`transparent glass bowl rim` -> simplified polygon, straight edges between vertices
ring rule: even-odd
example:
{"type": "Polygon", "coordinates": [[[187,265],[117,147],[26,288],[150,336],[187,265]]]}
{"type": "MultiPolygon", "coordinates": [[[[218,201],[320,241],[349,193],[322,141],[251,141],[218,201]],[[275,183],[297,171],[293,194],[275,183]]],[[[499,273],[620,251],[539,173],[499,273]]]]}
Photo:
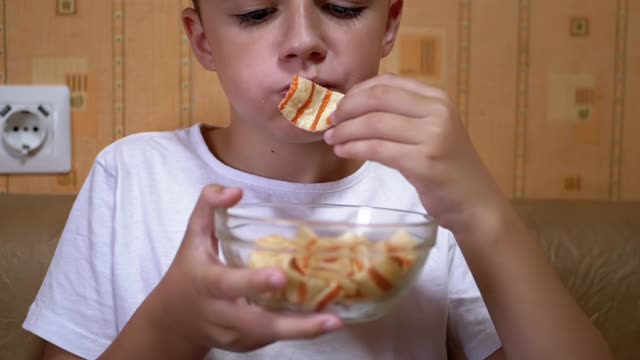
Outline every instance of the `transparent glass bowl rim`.
{"type": "Polygon", "coordinates": [[[432,226],[436,226],[435,221],[429,214],[413,211],[373,206],[348,205],[325,203],[313,203],[309,204],[305,203],[269,202],[249,202],[238,204],[229,208],[221,208],[215,209],[219,216],[226,220],[231,218],[241,220],[283,226],[311,227],[340,228],[350,228],[354,227],[370,229],[383,229],[393,227],[401,227],[406,228],[432,226]],[[422,219],[418,221],[396,222],[382,222],[370,224],[364,224],[356,222],[345,221],[341,222],[337,221],[326,221],[255,216],[234,213],[235,210],[241,210],[244,208],[278,208],[276,207],[285,208],[295,207],[308,208],[332,208],[355,209],[369,209],[375,211],[391,212],[396,214],[401,213],[416,216],[422,219]]]}

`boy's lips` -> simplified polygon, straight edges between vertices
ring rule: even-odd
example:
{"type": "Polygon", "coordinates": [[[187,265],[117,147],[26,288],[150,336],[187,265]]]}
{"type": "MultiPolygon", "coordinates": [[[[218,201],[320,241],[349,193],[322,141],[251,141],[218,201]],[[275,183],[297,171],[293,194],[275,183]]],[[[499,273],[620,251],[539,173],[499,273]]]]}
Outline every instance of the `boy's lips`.
{"type": "Polygon", "coordinates": [[[284,98],[287,94],[289,92],[290,86],[286,87],[286,88],[282,90],[278,93],[281,98],[284,98]]]}
{"type": "MultiPolygon", "coordinates": [[[[322,81],[309,79],[312,81],[318,85],[319,85],[332,91],[342,93],[342,91],[335,86],[329,83],[322,81]]],[[[282,99],[283,98],[288,94],[290,88],[290,84],[289,83],[286,87],[282,88],[282,90],[278,93],[282,99]]]]}

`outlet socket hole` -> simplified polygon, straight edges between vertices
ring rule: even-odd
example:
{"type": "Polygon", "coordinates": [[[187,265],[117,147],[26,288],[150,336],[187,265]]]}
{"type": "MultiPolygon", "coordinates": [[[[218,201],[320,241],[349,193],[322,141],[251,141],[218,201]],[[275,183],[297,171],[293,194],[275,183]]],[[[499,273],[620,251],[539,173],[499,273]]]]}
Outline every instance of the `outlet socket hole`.
{"type": "Polygon", "coordinates": [[[40,105],[38,108],[38,109],[42,115],[45,115],[43,116],[47,117],[49,116],[49,112],[43,107],[45,106],[40,105]]]}

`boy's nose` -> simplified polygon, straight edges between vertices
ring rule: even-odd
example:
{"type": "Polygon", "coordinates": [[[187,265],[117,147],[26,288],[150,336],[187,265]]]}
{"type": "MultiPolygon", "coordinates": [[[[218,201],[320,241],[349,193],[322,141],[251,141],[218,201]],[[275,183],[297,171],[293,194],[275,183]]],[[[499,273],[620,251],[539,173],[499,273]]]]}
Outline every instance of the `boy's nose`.
{"type": "Polygon", "coordinates": [[[300,1],[286,16],[286,25],[284,29],[283,41],[281,45],[280,56],[281,60],[298,60],[304,62],[317,62],[322,61],[325,57],[327,52],[327,48],[322,36],[321,23],[320,14],[316,14],[317,10],[310,6],[308,1],[300,1]]]}

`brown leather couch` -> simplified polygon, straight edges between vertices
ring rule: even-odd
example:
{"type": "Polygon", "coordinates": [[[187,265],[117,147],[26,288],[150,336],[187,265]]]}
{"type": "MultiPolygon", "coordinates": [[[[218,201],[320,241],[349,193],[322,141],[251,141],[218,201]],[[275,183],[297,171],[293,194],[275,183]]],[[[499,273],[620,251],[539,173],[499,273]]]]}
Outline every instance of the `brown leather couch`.
{"type": "MultiPolygon", "coordinates": [[[[514,201],[514,206],[537,236],[563,280],[582,308],[604,335],[617,359],[640,359],[640,290],[640,203],[617,203],[590,201],[514,201]]],[[[73,201],[73,196],[38,196],[0,195],[0,359],[38,359],[42,348],[42,341],[22,329],[21,324],[42,280],[73,201]]]]}

